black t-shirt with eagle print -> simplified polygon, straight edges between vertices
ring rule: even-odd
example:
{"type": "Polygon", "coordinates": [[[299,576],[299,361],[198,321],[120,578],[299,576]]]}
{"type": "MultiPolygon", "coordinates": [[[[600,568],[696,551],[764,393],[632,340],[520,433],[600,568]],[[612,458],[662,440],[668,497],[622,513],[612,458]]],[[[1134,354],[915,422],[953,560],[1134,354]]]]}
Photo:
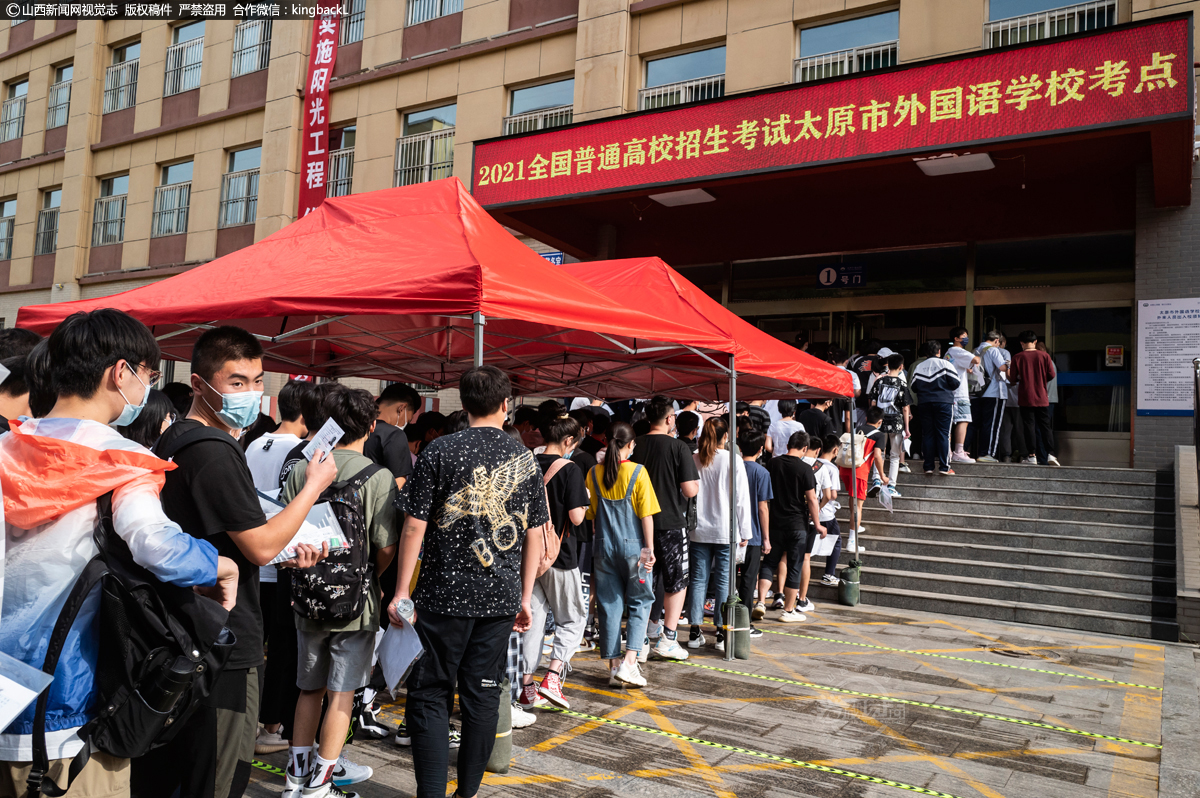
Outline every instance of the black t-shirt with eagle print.
{"type": "Polygon", "coordinates": [[[455,617],[513,616],[520,610],[522,549],[526,530],[545,523],[549,518],[541,472],[531,452],[500,429],[489,427],[472,427],[458,433],[437,438],[422,451],[404,491],[405,511],[413,517],[427,522],[418,582],[413,598],[418,608],[455,617]]]}

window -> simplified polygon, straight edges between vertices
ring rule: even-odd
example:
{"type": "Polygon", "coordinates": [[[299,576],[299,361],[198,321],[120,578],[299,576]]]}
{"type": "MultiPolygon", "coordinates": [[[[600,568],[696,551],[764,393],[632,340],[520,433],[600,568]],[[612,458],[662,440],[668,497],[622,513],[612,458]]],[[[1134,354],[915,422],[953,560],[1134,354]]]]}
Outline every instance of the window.
{"type": "Polygon", "coordinates": [[[26,98],[28,93],[28,80],[23,80],[6,85],[6,98],[0,110],[0,141],[8,141],[20,138],[23,134],[23,128],[26,98]]]}
{"type": "Polygon", "coordinates": [[[356,126],[350,126],[331,130],[329,134],[330,147],[328,177],[326,185],[328,197],[344,196],[351,193],[354,161],[354,147],[356,135],[356,126]]]}
{"type": "Polygon", "coordinates": [[[463,0],[409,0],[407,20],[406,25],[412,25],[419,24],[440,17],[461,12],[463,8],[463,0]]]}
{"type": "Polygon", "coordinates": [[[167,50],[164,92],[164,96],[169,96],[198,88],[200,84],[204,43],[204,20],[173,28],[172,35],[173,43],[167,50]]]}
{"type": "Polygon", "coordinates": [[[228,170],[223,179],[219,219],[219,227],[229,227],[254,223],[256,218],[258,181],[261,158],[261,147],[255,147],[229,153],[228,170]]]}
{"type": "Polygon", "coordinates": [[[1052,0],[991,0],[988,4],[988,22],[984,27],[984,47],[997,47],[1064,35],[1111,26],[1117,23],[1117,0],[1096,0],[1068,5],[1052,0]]]}
{"type": "Polygon", "coordinates": [[[129,176],[126,174],[101,180],[100,197],[96,199],[93,221],[92,247],[121,243],[123,239],[129,176]]]}
{"type": "Polygon", "coordinates": [[[505,135],[555,127],[572,123],[573,116],[574,78],[511,90],[510,115],[505,120],[505,135]]]}
{"type": "Polygon", "coordinates": [[[49,89],[46,128],[51,129],[67,125],[73,75],[73,65],[56,67],[54,80],[49,89]]]}
{"type": "Polygon", "coordinates": [[[897,63],[897,51],[899,11],[893,11],[801,30],[800,36],[800,55],[795,64],[795,82],[802,82],[892,66],[897,63]]]}
{"type": "Polygon", "coordinates": [[[40,255],[53,254],[56,250],[59,213],[62,192],[60,187],[43,190],[42,207],[38,215],[34,255],[40,255]]]}
{"type": "Polygon", "coordinates": [[[248,20],[239,23],[235,28],[233,57],[232,78],[267,69],[269,65],[272,24],[271,20],[248,20]]]}
{"type": "Polygon", "coordinates": [[[187,233],[190,199],[190,193],[193,169],[193,160],[162,167],[161,184],[156,187],[152,220],[151,237],[159,237],[187,233]]]}
{"type": "Polygon", "coordinates": [[[17,203],[15,199],[0,200],[0,260],[10,260],[12,256],[12,249],[13,235],[15,226],[16,208],[17,203]]]}
{"type": "Polygon", "coordinates": [[[724,93],[725,47],[721,46],[647,61],[645,68],[645,88],[639,92],[639,109],[645,110],[722,97],[724,93]]]}
{"type": "Polygon", "coordinates": [[[343,12],[340,22],[339,45],[345,45],[363,41],[365,19],[365,6],[366,0],[349,0],[343,4],[343,12]]]}
{"type": "Polygon", "coordinates": [[[140,42],[113,48],[113,64],[107,68],[105,79],[104,102],[103,113],[109,113],[129,108],[136,104],[136,93],[140,52],[140,42]]]}
{"type": "Polygon", "coordinates": [[[449,177],[453,169],[454,129],[456,118],[456,103],[436,108],[406,114],[404,118],[404,135],[397,141],[395,186],[409,185],[449,177]]]}

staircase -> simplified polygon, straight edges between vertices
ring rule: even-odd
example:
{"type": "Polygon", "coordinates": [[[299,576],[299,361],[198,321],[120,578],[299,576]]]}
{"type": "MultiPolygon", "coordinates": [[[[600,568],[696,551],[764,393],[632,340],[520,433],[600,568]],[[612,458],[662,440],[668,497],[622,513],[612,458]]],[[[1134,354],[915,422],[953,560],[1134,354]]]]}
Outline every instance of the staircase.
{"type": "MultiPolygon", "coordinates": [[[[1177,640],[1175,581],[1174,487],[1170,475],[1148,470],[1011,465],[955,464],[956,476],[924,475],[916,462],[913,474],[901,474],[892,514],[874,498],[868,499],[863,518],[861,602],[867,604],[1162,640],[1177,640]]],[[[814,558],[809,594],[815,601],[836,601],[836,589],[819,584],[824,558],[814,558]]],[[[848,505],[838,514],[844,541],[850,525],[848,505]]],[[[843,550],[843,566],[852,554],[843,550]]]]}

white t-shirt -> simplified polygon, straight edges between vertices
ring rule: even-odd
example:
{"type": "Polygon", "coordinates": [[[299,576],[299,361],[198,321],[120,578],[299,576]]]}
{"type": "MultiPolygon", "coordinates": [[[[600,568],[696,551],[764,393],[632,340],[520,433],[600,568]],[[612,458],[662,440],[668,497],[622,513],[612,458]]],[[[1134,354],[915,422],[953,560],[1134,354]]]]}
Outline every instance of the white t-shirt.
{"type": "MultiPolygon", "coordinates": [[[[825,490],[829,489],[840,492],[841,488],[840,475],[837,467],[830,461],[822,459],[817,459],[821,467],[815,474],[817,485],[818,501],[822,500],[825,490]]],[[[821,506],[819,513],[819,519],[823,524],[835,518],[839,506],[836,500],[821,506]]]]}
{"type": "Polygon", "coordinates": [[[767,432],[773,443],[773,456],[781,456],[787,453],[790,436],[796,432],[805,430],[802,424],[793,418],[781,418],[780,420],[772,423],[767,432]]]}
{"type": "Polygon", "coordinates": [[[956,368],[960,381],[959,385],[955,392],[955,400],[969,400],[969,384],[966,375],[971,369],[971,363],[975,356],[972,352],[958,346],[952,346],[947,353],[947,358],[956,368]]]}
{"type": "MultiPolygon", "coordinates": [[[[280,472],[287,455],[302,440],[297,436],[290,434],[266,433],[247,446],[246,458],[256,489],[265,492],[278,490],[280,472]]],[[[277,582],[277,573],[275,565],[260,566],[260,582],[277,582]]]]}
{"type": "Polygon", "coordinates": [[[998,370],[1006,365],[1008,361],[1005,357],[1006,351],[995,345],[991,345],[984,348],[981,354],[981,362],[985,373],[990,381],[983,393],[983,398],[1004,398],[1007,394],[1007,385],[1004,375],[998,370]]]}

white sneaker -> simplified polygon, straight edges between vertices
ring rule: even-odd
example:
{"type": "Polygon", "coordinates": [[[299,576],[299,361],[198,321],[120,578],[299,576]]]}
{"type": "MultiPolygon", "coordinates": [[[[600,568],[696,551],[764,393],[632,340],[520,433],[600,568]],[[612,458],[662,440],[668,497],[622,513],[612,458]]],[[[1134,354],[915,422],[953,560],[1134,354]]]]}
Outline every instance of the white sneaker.
{"type": "Polygon", "coordinates": [[[652,653],[657,657],[662,659],[677,660],[683,661],[688,659],[689,653],[675,640],[670,640],[664,634],[658,641],[652,649],[652,653]]]}
{"type": "Polygon", "coordinates": [[[274,753],[288,749],[290,743],[280,735],[280,729],[275,732],[267,732],[265,728],[260,728],[257,733],[255,745],[255,754],[260,755],[274,753]]]}
{"type": "Polygon", "coordinates": [[[1055,467],[1060,467],[1061,465],[1056,456],[1052,455],[1048,455],[1048,464],[1055,467]]]}
{"type": "Polygon", "coordinates": [[[813,612],[815,609],[815,605],[808,599],[806,598],[802,601],[799,602],[794,610],[802,613],[809,612],[813,612]]]}
{"type": "Polygon", "coordinates": [[[373,769],[367,766],[354,763],[343,753],[339,758],[333,772],[332,783],[337,786],[342,786],[362,782],[371,778],[373,774],[373,769]]]}
{"type": "Polygon", "coordinates": [[[299,793],[304,798],[359,798],[359,794],[354,792],[343,790],[333,782],[327,782],[321,786],[312,788],[306,787],[299,793]]]}
{"type": "Polygon", "coordinates": [[[610,668],[610,677],[608,683],[610,687],[620,687],[624,684],[617,678],[617,673],[620,668],[610,668]]]}
{"type": "Polygon", "coordinates": [[[663,626],[661,622],[650,621],[647,626],[647,637],[651,640],[657,640],[661,635],[663,626]]]}
{"type": "Polygon", "coordinates": [[[782,623],[798,623],[806,621],[807,619],[805,615],[795,610],[791,611],[792,612],[785,611],[781,614],[778,620],[782,623]]]}
{"type": "Polygon", "coordinates": [[[835,575],[827,575],[822,576],[822,583],[826,585],[835,586],[839,585],[841,580],[835,575]]]}
{"type": "Polygon", "coordinates": [[[615,672],[615,678],[621,683],[628,687],[632,687],[641,688],[647,686],[647,681],[636,663],[631,664],[623,660],[621,664],[615,672]]]}
{"type": "Polygon", "coordinates": [[[290,774],[290,765],[285,771],[285,787],[280,798],[299,798],[303,788],[307,780],[307,774],[300,777],[295,777],[290,774]]]}
{"type": "Polygon", "coordinates": [[[912,473],[910,468],[907,463],[901,463],[898,468],[900,473],[912,473]]]}
{"type": "Polygon", "coordinates": [[[523,709],[517,702],[513,702],[511,710],[511,725],[513,729],[521,729],[533,725],[537,719],[536,715],[523,709]]]}
{"type": "Polygon", "coordinates": [[[724,637],[718,636],[715,642],[714,646],[718,652],[725,652],[725,642],[724,637]]]}
{"type": "Polygon", "coordinates": [[[1036,456],[1032,455],[1021,461],[1023,465],[1024,464],[1033,465],[1037,465],[1036,456]]]}
{"type": "Polygon", "coordinates": [[[752,620],[762,620],[766,614],[766,609],[765,605],[762,601],[758,601],[754,606],[751,614],[752,620]]]}
{"type": "Polygon", "coordinates": [[[976,461],[964,452],[954,452],[951,456],[951,461],[955,463],[974,463],[976,461]]]}
{"type": "Polygon", "coordinates": [[[648,640],[643,642],[643,646],[639,651],[637,657],[638,662],[645,664],[648,660],[649,652],[651,647],[648,640]]]}
{"type": "Polygon", "coordinates": [[[705,635],[701,632],[695,632],[690,635],[687,645],[689,649],[698,649],[704,646],[706,642],[705,635]]]}
{"type": "Polygon", "coordinates": [[[999,460],[993,457],[986,455],[978,458],[976,462],[981,463],[995,464],[1000,462],[999,460]]]}

